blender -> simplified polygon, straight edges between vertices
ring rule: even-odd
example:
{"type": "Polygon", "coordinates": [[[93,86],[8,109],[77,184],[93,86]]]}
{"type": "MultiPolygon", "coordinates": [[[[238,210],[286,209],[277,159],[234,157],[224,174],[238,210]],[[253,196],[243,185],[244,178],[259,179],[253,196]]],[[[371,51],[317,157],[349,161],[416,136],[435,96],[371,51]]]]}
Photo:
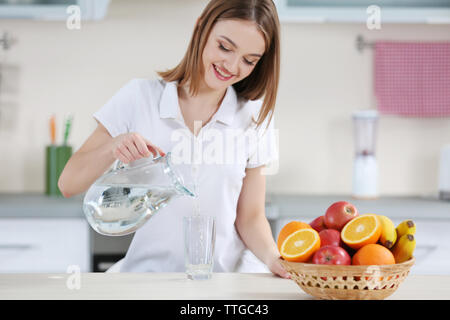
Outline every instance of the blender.
{"type": "Polygon", "coordinates": [[[375,142],[376,128],[378,120],[378,112],[375,110],[360,110],[353,113],[354,134],[355,148],[355,156],[353,166],[352,197],[359,199],[374,199],[378,197],[378,169],[375,154],[375,142]]]}

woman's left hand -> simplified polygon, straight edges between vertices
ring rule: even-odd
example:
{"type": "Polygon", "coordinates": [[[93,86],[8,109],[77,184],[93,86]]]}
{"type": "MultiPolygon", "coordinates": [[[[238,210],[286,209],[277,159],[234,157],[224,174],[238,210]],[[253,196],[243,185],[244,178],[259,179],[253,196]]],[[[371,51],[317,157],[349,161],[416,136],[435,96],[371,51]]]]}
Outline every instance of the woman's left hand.
{"type": "Polygon", "coordinates": [[[279,259],[281,257],[277,256],[274,256],[274,257],[270,259],[266,265],[269,268],[272,273],[280,277],[287,279],[291,279],[291,277],[290,275],[285,269],[281,263],[279,259]]]}

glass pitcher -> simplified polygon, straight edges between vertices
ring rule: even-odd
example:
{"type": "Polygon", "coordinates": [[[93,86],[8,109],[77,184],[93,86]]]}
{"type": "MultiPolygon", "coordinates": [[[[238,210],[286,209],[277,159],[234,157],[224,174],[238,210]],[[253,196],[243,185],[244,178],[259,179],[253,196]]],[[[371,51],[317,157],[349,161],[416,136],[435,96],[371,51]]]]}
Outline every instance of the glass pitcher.
{"type": "Polygon", "coordinates": [[[113,168],[95,181],[85,195],[83,203],[83,210],[89,223],[94,230],[101,234],[111,236],[121,236],[134,232],[139,228],[160,209],[164,207],[175,197],[186,195],[196,197],[184,184],[182,176],[176,172],[171,161],[171,153],[169,152],[164,156],[158,156],[153,159],[144,158],[125,165],[117,159],[113,168]]]}

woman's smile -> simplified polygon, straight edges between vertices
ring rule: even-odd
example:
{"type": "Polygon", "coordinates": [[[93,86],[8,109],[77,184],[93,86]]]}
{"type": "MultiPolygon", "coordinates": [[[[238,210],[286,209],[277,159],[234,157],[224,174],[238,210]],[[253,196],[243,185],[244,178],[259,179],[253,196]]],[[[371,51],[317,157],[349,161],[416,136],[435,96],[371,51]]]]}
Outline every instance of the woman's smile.
{"type": "Polygon", "coordinates": [[[223,81],[227,81],[231,79],[234,76],[226,72],[221,68],[214,64],[212,64],[214,72],[217,78],[223,81]]]}

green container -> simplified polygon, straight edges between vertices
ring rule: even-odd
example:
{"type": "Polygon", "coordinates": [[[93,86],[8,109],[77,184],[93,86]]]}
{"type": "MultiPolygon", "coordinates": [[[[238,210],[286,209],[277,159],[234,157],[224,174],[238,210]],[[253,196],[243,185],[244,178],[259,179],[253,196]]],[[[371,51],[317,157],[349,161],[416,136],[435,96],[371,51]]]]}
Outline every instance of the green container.
{"type": "Polygon", "coordinates": [[[68,145],[64,145],[58,146],[54,145],[50,145],[46,147],[46,189],[45,194],[52,196],[63,196],[58,187],[58,181],[61,174],[66,164],[72,155],[72,147],[68,145]]]}

